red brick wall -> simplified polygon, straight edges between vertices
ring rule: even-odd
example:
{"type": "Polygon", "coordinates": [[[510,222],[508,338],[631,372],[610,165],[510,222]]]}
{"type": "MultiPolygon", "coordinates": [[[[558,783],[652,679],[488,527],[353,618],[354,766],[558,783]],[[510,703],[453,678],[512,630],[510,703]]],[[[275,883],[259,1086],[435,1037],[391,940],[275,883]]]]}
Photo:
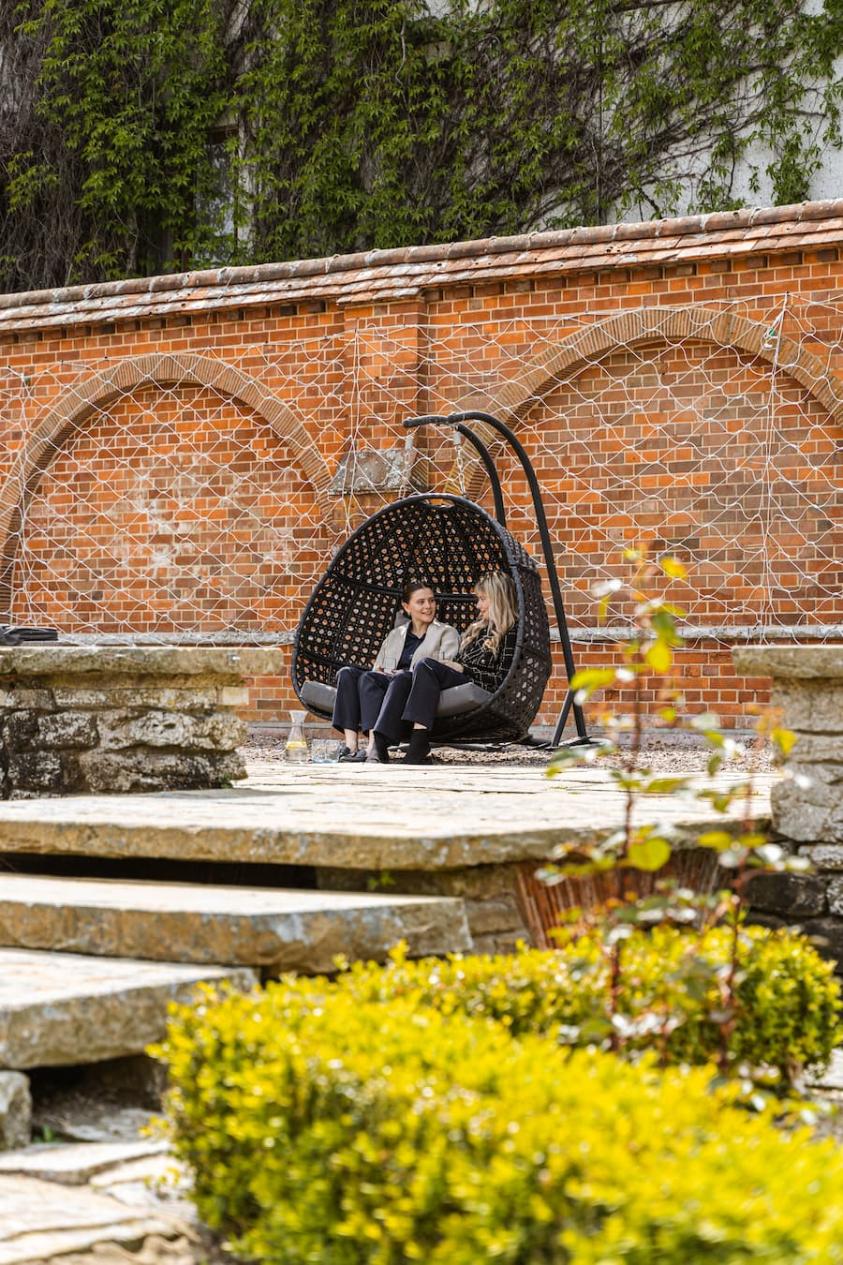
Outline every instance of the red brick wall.
{"type": "MultiPolygon", "coordinates": [[[[695,258],[655,265],[577,269],[573,246],[556,271],[527,258],[500,281],[483,281],[484,255],[465,248],[460,281],[375,303],[366,278],[393,265],[387,260],[361,272],[355,293],[234,307],[212,287],[198,288],[190,311],[162,299],[161,315],[74,323],[71,313],[52,329],[37,315],[0,328],[0,451],[8,505],[26,480],[14,458],[82,383],[149,353],[198,354],[239,370],[301,421],[300,435],[267,424],[264,411],[208,384],[144,382],[77,417],[57,439],[14,536],[22,545],[12,555],[12,619],[53,623],[67,632],[275,635],[292,630],[316,578],[350,526],[384,502],[380,495],[331,499],[325,486],[350,442],[384,448],[402,441],[401,419],[409,413],[494,400],[497,387],[525,377],[550,346],[615,313],[705,305],[769,326],[786,308],[778,330],[804,359],[770,366],[770,355],[696,338],[632,338],[583,358],[512,406],[546,492],[572,626],[594,625],[591,582],[615,571],[621,547],[643,541],[686,558],[692,578],[672,591],[696,627],[843,623],[843,535],[839,515],[840,420],[811,382],[843,373],[838,294],[843,273],[843,226],[811,249],[785,250],[759,232],[741,254],[727,232],[714,233],[695,258]],[[324,478],[306,474],[307,445],[324,467],[324,478]]],[[[680,653],[688,708],[713,710],[739,726],[764,685],[735,678],[723,638],[701,637],[680,653]]],[[[500,456],[512,530],[536,547],[525,481],[506,455],[500,456]]],[[[255,683],[251,718],[279,720],[294,702],[285,678],[255,683]]],[[[442,433],[424,432],[418,438],[443,487],[454,449],[442,433]]],[[[574,643],[580,665],[606,663],[617,653],[604,643],[574,643]]],[[[565,679],[557,667],[539,719],[551,722],[564,697],[565,679]]],[[[621,605],[611,615],[615,625],[629,613],[621,605]]]]}
{"type": "MultiPolygon", "coordinates": [[[[779,378],[771,438],[769,376],[745,355],[697,343],[616,352],[567,383],[554,388],[526,415],[519,434],[537,469],[548,502],[550,522],[569,586],[568,608],[573,624],[590,623],[594,615],[590,587],[609,559],[619,559],[623,549],[646,540],[654,552],[679,555],[690,569],[688,583],[671,585],[671,598],[682,606],[693,624],[740,627],[774,621],[790,626],[808,617],[826,624],[843,621],[843,560],[840,519],[829,519],[839,464],[840,427],[829,420],[821,404],[789,378],[779,378]]],[[[510,523],[518,535],[534,538],[525,481],[513,460],[504,460],[501,473],[519,503],[510,523]]],[[[629,607],[615,603],[614,616],[629,616],[629,607]]]]}
{"type": "Polygon", "coordinates": [[[56,624],[73,633],[92,628],[111,635],[130,627],[139,633],[226,632],[234,627],[247,634],[285,627],[291,609],[302,606],[317,579],[331,539],[324,525],[315,524],[314,495],[281,441],[249,411],[207,390],[191,388],[160,390],[151,385],[138,389],[89,421],[51,463],[32,502],[14,586],[13,618],[56,624]]]}

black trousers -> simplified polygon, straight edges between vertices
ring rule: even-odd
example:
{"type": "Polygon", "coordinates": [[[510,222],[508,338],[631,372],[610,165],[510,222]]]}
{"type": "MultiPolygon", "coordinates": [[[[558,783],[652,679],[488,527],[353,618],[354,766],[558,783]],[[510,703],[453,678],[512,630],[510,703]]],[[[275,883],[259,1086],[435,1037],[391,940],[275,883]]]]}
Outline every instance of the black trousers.
{"type": "MultiPolygon", "coordinates": [[[[410,685],[400,716],[405,725],[420,724],[428,730],[432,728],[442,690],[468,682],[471,678],[464,673],[457,670],[432,658],[425,658],[418,663],[412,672],[410,685]]],[[[381,729],[379,716],[376,728],[381,729]]]]}
{"type": "Polygon", "coordinates": [[[332,717],[332,725],[339,730],[352,729],[367,733],[374,729],[385,734],[392,741],[399,741],[407,726],[401,722],[401,715],[412,685],[411,672],[400,672],[394,675],[353,667],[344,667],[336,675],[337,694],[332,717]]]}

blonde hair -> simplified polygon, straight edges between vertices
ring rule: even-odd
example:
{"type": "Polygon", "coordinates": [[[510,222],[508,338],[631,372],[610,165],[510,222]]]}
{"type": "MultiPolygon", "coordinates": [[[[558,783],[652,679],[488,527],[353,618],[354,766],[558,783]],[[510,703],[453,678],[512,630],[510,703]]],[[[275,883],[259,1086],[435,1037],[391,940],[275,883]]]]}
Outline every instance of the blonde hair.
{"type": "Polygon", "coordinates": [[[474,589],[483,593],[489,600],[488,620],[477,620],[468,627],[463,635],[461,643],[465,647],[485,635],[484,648],[497,656],[502,639],[517,621],[517,595],[514,582],[509,574],[498,571],[483,573],[475,583],[474,589]]]}

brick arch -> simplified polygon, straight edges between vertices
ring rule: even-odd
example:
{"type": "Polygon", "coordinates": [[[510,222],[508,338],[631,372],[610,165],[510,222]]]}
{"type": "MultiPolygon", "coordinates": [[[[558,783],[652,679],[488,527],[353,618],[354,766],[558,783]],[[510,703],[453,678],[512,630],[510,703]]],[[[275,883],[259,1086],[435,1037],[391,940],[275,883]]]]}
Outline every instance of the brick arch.
{"type": "MultiPolygon", "coordinates": [[[[843,422],[843,380],[829,370],[817,356],[787,337],[770,336],[770,322],[760,322],[726,312],[689,305],[677,307],[643,307],[621,313],[577,331],[537,356],[525,371],[491,392],[462,401],[458,407],[492,412],[511,424],[520,421],[531,406],[554,386],[609,353],[649,341],[691,339],[745,352],[766,361],[793,378],[823,404],[834,421],[843,422]]],[[[466,489],[469,496],[477,496],[483,486],[484,470],[472,454],[466,489]]],[[[489,427],[474,427],[494,450],[500,444],[497,436],[489,427]]],[[[458,470],[453,466],[448,485],[453,484],[458,470]]]]}
{"type": "Polygon", "coordinates": [[[251,408],[289,448],[300,469],[321,497],[331,480],[324,457],[290,408],[255,380],[229,364],[201,355],[159,353],[126,358],[65,392],[59,402],[42,419],[16,459],[0,493],[0,621],[10,618],[13,573],[23,513],[54,458],[63,448],[72,432],[95,412],[142,385],[211,387],[251,408]]]}

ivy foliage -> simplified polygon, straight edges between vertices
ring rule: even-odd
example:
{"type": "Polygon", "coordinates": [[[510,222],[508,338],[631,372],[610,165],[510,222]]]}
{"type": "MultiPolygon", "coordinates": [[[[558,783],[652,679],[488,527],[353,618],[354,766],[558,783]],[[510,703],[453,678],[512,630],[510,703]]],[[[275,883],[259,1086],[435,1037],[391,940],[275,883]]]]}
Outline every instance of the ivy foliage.
{"type": "Polygon", "coordinates": [[[843,8],[839,0],[734,0],[486,0],[9,0],[0,13],[0,282],[5,289],[42,287],[223,262],[243,263],[601,222],[632,209],[655,215],[732,207],[735,165],[750,152],[763,153],[756,179],[769,176],[777,203],[803,199],[825,146],[839,143],[840,93],[834,60],[843,50],[843,8]]]}
{"type": "Polygon", "coordinates": [[[14,5],[0,20],[0,50],[3,54],[0,88],[0,218],[0,263],[6,287],[42,286],[129,275],[200,256],[207,245],[208,230],[195,213],[209,177],[206,158],[208,132],[226,106],[230,90],[221,12],[214,0],[37,0],[14,5]]]}

